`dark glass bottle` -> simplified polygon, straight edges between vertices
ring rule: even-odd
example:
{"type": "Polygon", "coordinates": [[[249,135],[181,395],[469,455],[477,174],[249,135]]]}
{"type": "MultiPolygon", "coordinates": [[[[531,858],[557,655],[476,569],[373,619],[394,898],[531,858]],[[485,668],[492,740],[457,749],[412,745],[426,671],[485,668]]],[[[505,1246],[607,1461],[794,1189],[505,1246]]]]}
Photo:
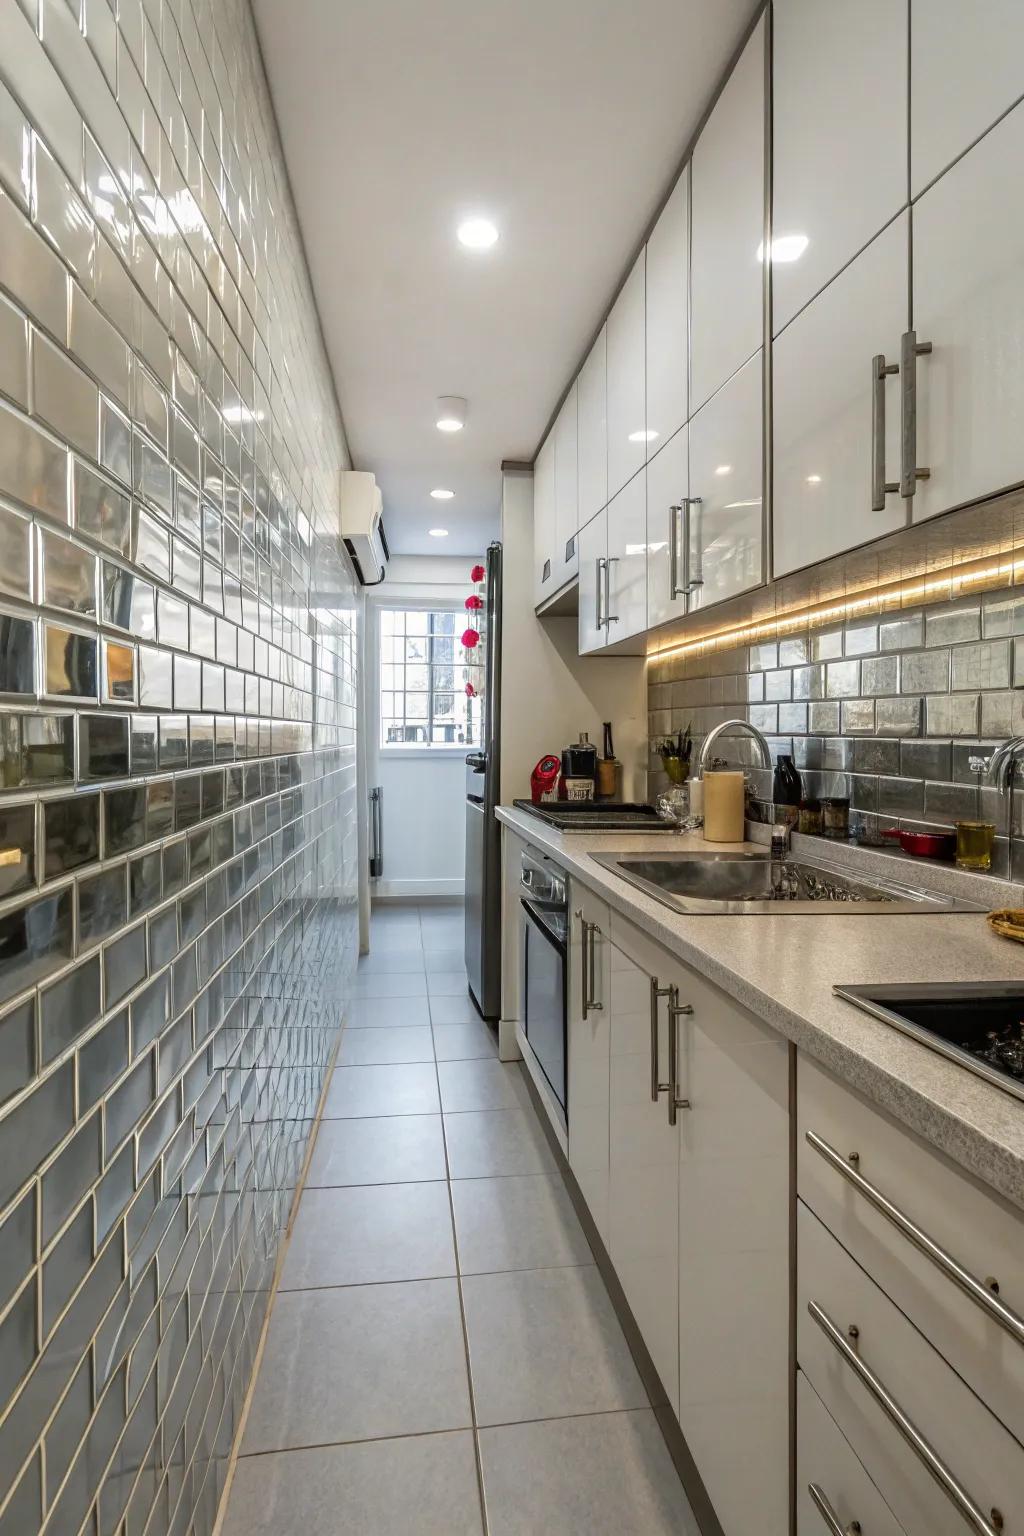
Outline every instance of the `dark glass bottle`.
{"type": "Polygon", "coordinates": [[[799,806],[802,796],[802,787],[800,775],[796,768],[791,755],[780,755],[777,760],[773,782],[773,800],[776,805],[799,806]]]}

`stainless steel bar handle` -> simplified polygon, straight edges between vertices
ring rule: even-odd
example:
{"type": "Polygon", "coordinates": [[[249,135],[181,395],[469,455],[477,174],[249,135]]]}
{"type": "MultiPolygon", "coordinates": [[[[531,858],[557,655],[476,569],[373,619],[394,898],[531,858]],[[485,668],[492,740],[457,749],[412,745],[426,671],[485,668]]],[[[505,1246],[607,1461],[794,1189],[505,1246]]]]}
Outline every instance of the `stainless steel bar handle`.
{"type": "Polygon", "coordinates": [[[932,343],[917,343],[916,331],[908,330],[901,339],[902,406],[901,425],[901,468],[900,493],[903,498],[912,498],[916,492],[917,481],[930,478],[930,469],[918,467],[916,462],[917,450],[917,357],[932,353],[932,343]]]}
{"type": "Polygon", "coordinates": [[[603,1002],[596,997],[596,955],[597,949],[596,938],[600,931],[597,924],[588,923],[589,935],[588,976],[588,1008],[592,1011],[603,1011],[603,1002]]]}
{"type": "Polygon", "coordinates": [[[669,1081],[668,1118],[670,1126],[677,1124],[677,1112],[679,1108],[687,1109],[691,1107],[689,1099],[679,1096],[679,1065],[678,1018],[692,1015],[694,1011],[692,1005],[678,1003],[678,987],[673,985],[670,989],[668,1017],[669,1065],[669,1081]]]}
{"type": "Polygon", "coordinates": [[[830,1501],[819,1484],[811,1483],[808,1486],[808,1493],[821,1516],[830,1536],[861,1536],[861,1526],[859,1521],[853,1519],[844,1530],[830,1501]]]}
{"type": "Polygon", "coordinates": [[[606,562],[605,557],[598,556],[595,561],[596,571],[596,627],[599,633],[604,623],[602,616],[602,579],[606,562]]]}
{"type": "Polygon", "coordinates": [[[660,987],[657,977],[651,977],[650,982],[651,1078],[651,1100],[657,1102],[660,1092],[670,1089],[671,1083],[660,1081],[659,1042],[659,1000],[663,997],[669,997],[672,991],[672,987],[660,987]]]}
{"type": "Polygon", "coordinates": [[[886,495],[900,490],[900,482],[886,482],[886,442],[885,377],[899,372],[899,365],[886,363],[885,354],[876,354],[872,360],[872,511],[884,510],[886,495]]]}
{"type": "Polygon", "coordinates": [[[599,931],[598,926],[585,919],[582,909],[577,909],[574,914],[580,923],[581,941],[581,1015],[585,1022],[590,1011],[603,1011],[603,1003],[593,997],[596,975],[594,935],[599,931]]]}
{"type": "Polygon", "coordinates": [[[611,613],[611,594],[610,585],[612,564],[618,563],[618,557],[608,557],[605,561],[604,573],[605,577],[605,617],[604,622],[606,626],[619,621],[619,616],[611,613]]]}
{"type": "Polygon", "coordinates": [[[685,591],[688,598],[692,594],[694,589],[703,585],[702,561],[698,555],[698,564],[697,575],[694,577],[691,566],[692,524],[692,508],[703,506],[703,497],[685,497],[683,503],[686,512],[684,569],[685,573],[685,591]]]}
{"type": "Polygon", "coordinates": [[[808,1144],[844,1179],[849,1183],[876,1209],[882,1214],[921,1252],[1020,1344],[1024,1345],[1024,1319],[1003,1301],[996,1292],[965,1269],[956,1259],[918,1227],[906,1214],[865,1178],[853,1164],[813,1131],[808,1130],[805,1135],[808,1144]]]}
{"type": "Polygon", "coordinates": [[[683,503],[676,503],[669,507],[670,521],[669,554],[670,560],[670,600],[674,601],[686,593],[685,584],[681,586],[679,582],[679,561],[680,527],[683,511],[683,503]]]}
{"type": "Polygon", "coordinates": [[[979,1506],[941,1459],[874,1373],[863,1361],[844,1335],[817,1302],[812,1300],[807,1303],[809,1314],[909,1445],[970,1527],[980,1536],[1001,1536],[1000,1527],[979,1506]]]}

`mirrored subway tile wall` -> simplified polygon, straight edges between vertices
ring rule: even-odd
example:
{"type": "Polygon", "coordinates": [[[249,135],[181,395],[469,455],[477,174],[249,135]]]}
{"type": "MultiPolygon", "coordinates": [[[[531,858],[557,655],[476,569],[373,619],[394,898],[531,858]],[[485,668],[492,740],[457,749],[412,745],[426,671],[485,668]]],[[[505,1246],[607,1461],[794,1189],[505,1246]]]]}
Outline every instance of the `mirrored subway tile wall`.
{"type": "Polygon", "coordinates": [[[250,14],[242,0],[0,0],[0,1536],[209,1536],[252,1367],[281,1235],[339,1024],[356,950],[355,708],[360,600],[336,533],[338,473],[348,460],[250,14]]]}
{"type": "MultiPolygon", "coordinates": [[[[878,837],[885,828],[948,829],[958,819],[983,815],[998,827],[993,873],[1007,875],[1009,803],[971,767],[971,759],[988,757],[999,742],[1024,733],[1024,594],[1006,585],[927,606],[896,608],[785,633],[778,638],[652,659],[648,671],[652,793],[668,787],[656,749],[658,741],[690,725],[694,738],[694,762],[704,736],[719,722],[740,716],[767,736],[773,755],[792,754],[808,796],[837,795],[851,798],[851,826],[867,840],[878,837]]],[[[753,763],[749,740],[739,737],[723,745],[721,755],[736,763],[753,763]]],[[[771,801],[771,772],[751,769],[751,792],[763,802],[771,801]]],[[[1015,844],[1012,879],[1024,882],[1024,844],[1015,844]]],[[[1015,836],[1024,831],[1024,802],[1018,789],[1014,801],[1015,836]]]]}

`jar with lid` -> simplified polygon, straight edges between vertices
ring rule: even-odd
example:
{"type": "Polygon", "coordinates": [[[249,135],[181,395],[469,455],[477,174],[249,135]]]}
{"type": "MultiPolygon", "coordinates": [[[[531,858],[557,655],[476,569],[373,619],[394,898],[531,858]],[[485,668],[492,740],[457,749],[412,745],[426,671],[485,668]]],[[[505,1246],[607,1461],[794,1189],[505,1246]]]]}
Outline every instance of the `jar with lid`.
{"type": "Polygon", "coordinates": [[[801,834],[807,835],[820,836],[823,828],[822,811],[821,801],[816,798],[803,798],[800,803],[799,810],[798,829],[801,834]]]}
{"type": "Polygon", "coordinates": [[[845,797],[824,797],[820,800],[822,819],[822,830],[825,837],[844,840],[849,838],[849,822],[850,800],[845,797]]]}

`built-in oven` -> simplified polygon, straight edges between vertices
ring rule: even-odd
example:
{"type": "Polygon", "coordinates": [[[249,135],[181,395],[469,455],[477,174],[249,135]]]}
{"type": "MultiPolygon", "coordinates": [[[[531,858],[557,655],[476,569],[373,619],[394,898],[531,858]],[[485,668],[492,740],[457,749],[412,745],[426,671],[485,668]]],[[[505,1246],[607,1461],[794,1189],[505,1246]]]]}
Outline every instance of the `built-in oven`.
{"type": "Polygon", "coordinates": [[[559,1106],[562,1120],[567,1126],[568,882],[566,873],[545,856],[524,849],[522,856],[520,889],[523,935],[523,1028],[529,1047],[559,1106]]]}

